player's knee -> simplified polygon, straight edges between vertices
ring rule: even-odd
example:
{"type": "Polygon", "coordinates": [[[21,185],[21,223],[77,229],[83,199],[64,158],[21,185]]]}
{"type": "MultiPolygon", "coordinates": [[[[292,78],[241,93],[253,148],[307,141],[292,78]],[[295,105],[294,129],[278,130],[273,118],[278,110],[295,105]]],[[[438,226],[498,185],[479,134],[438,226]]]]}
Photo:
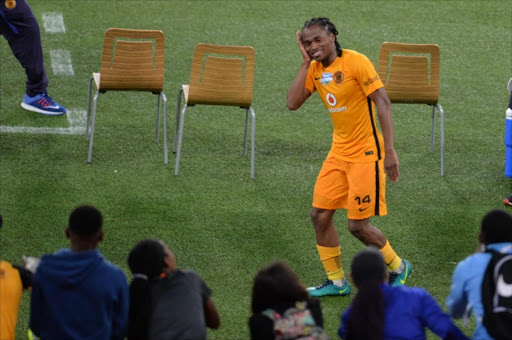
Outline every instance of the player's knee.
{"type": "Polygon", "coordinates": [[[315,226],[320,223],[321,220],[325,219],[325,210],[313,207],[311,210],[310,214],[311,220],[312,221],[314,226],[315,226]]]}
{"type": "Polygon", "coordinates": [[[310,216],[314,227],[316,231],[321,231],[329,227],[332,221],[332,211],[313,207],[310,213],[310,216]]]}
{"type": "Polygon", "coordinates": [[[362,233],[370,227],[370,225],[368,219],[360,220],[355,220],[349,219],[348,222],[348,229],[353,235],[362,233]]]}

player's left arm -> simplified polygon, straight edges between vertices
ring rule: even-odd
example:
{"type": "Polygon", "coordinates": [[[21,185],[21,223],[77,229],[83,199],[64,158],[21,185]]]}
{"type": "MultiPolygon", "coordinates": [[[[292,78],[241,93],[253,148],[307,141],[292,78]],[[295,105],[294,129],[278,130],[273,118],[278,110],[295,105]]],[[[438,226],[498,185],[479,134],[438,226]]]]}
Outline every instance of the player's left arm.
{"type": "Polygon", "coordinates": [[[384,88],[382,87],[373,92],[369,95],[370,99],[375,103],[380,124],[384,140],[385,152],[385,156],[384,163],[385,171],[388,177],[392,182],[396,182],[398,179],[400,174],[398,157],[394,148],[394,134],[391,110],[391,103],[384,88]]]}

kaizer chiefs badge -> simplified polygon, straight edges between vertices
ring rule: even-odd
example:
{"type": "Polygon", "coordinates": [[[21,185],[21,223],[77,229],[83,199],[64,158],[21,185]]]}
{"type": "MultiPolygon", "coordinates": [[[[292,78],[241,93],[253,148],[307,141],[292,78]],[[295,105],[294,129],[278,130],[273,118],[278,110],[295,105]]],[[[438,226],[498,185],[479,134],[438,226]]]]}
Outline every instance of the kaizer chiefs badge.
{"type": "Polygon", "coordinates": [[[5,3],[5,7],[8,9],[12,9],[16,7],[16,1],[14,0],[6,0],[5,3]]]}
{"type": "Polygon", "coordinates": [[[336,71],[333,76],[334,83],[337,84],[341,84],[343,82],[344,78],[344,73],[341,71],[336,71]]]}

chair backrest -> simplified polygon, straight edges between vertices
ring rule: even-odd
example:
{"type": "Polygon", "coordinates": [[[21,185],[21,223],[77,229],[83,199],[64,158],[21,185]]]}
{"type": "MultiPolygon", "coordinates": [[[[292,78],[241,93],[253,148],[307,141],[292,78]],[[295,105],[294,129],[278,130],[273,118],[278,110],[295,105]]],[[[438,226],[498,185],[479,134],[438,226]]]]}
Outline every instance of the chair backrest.
{"type": "Polygon", "coordinates": [[[162,31],[154,30],[139,30],[112,28],[106,31],[105,36],[101,63],[99,91],[116,90],[118,91],[123,90],[162,92],[164,80],[164,35],[162,31]]]}
{"type": "Polygon", "coordinates": [[[254,49],[248,46],[227,46],[207,44],[197,44],[194,50],[187,103],[190,105],[198,104],[221,105],[227,105],[245,107],[249,107],[252,102],[252,95],[253,91],[255,58],[254,49]]]}
{"type": "Polygon", "coordinates": [[[440,72],[440,50],[438,45],[434,44],[411,44],[388,42],[384,42],[380,49],[378,65],[378,73],[384,85],[388,96],[391,102],[396,103],[410,103],[437,104],[439,94],[440,72]]]}

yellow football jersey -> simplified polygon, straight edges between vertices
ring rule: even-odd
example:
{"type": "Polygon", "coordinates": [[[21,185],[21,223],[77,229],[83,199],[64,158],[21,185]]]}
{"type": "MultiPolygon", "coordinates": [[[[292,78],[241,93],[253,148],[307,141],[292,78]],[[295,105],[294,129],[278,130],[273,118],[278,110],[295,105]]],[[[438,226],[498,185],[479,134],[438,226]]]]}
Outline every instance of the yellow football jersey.
{"type": "Polygon", "coordinates": [[[19,271],[13,267],[10,263],[4,261],[0,261],[0,339],[5,340],[15,339],[15,331],[18,314],[19,305],[23,291],[23,287],[19,271]]]}
{"type": "Polygon", "coordinates": [[[331,65],[326,68],[319,62],[312,61],[306,79],[305,87],[312,93],[317,91],[329,112],[332,119],[334,129],[333,134],[333,142],[329,155],[348,162],[372,162],[384,158],[384,142],[381,134],[377,127],[375,106],[368,96],[378,89],[384,87],[371,61],[365,56],[355,51],[344,49],[341,57],[337,58],[331,65]]]}

